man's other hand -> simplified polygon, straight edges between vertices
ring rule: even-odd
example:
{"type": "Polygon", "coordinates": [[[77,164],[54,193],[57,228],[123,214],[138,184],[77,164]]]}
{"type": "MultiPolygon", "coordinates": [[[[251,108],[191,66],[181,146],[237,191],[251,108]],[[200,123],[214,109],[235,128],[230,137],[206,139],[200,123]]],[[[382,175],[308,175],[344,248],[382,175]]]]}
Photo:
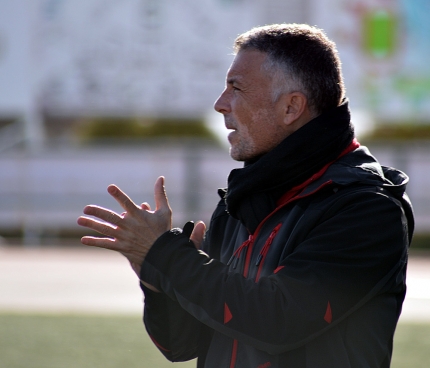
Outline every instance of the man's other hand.
{"type": "Polygon", "coordinates": [[[123,254],[129,261],[135,273],[139,276],[141,266],[149,250],[159,236],[171,229],[172,217],[172,211],[170,207],[164,187],[164,177],[160,177],[155,181],[154,194],[156,208],[153,212],[148,203],[142,203],[140,207],[133,202],[128,196],[115,185],[108,185],[108,191],[122,207],[125,212],[118,214],[111,210],[94,205],[89,205],[85,207],[83,213],[88,216],[82,216],[78,218],[78,224],[93,230],[108,237],[100,237],[84,236],[80,241],[85,245],[98,247],[117,251],[123,254]]]}

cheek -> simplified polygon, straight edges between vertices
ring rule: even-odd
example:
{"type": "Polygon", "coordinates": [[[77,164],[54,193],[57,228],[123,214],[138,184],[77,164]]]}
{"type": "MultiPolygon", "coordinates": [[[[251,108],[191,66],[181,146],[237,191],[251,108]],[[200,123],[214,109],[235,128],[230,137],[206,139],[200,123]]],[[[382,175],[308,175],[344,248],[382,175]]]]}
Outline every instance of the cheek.
{"type": "Polygon", "coordinates": [[[256,111],[252,114],[252,123],[249,130],[249,134],[254,137],[255,143],[260,145],[267,146],[274,138],[273,136],[275,128],[275,124],[273,120],[273,116],[265,109],[261,109],[256,111]]]}
{"type": "Polygon", "coordinates": [[[253,145],[253,140],[252,127],[250,127],[247,125],[241,125],[239,131],[238,139],[243,143],[241,144],[245,143],[248,145],[253,145]]]}

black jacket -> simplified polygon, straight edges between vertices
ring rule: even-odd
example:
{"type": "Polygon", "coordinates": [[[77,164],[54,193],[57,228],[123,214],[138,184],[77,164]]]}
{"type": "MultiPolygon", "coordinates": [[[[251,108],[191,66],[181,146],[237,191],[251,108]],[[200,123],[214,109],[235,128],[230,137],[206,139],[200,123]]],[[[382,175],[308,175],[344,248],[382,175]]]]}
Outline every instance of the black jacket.
{"type": "Polygon", "coordinates": [[[361,147],[334,162],[321,177],[312,182],[294,197],[281,203],[250,235],[242,224],[227,214],[223,198],[213,215],[202,251],[197,251],[188,239],[190,228],[175,229],[161,236],[150,250],[142,266],[141,279],[157,287],[163,293],[155,293],[145,289],[145,307],[144,320],[147,330],[154,342],[169,360],[180,361],[198,357],[198,367],[245,367],[341,368],[390,367],[393,336],[404,298],[407,252],[413,230],[413,213],[404,189],[408,180],[405,174],[390,168],[382,168],[365,147],[361,147]]]}

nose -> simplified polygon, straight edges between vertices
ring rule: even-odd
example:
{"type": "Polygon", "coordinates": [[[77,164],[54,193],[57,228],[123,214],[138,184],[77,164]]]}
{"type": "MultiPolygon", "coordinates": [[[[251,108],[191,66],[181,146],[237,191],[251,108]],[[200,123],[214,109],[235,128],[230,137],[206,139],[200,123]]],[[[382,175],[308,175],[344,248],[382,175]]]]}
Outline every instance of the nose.
{"type": "Polygon", "coordinates": [[[214,103],[214,109],[218,112],[222,114],[226,114],[226,113],[230,112],[230,104],[228,96],[227,89],[225,89],[214,103]]]}

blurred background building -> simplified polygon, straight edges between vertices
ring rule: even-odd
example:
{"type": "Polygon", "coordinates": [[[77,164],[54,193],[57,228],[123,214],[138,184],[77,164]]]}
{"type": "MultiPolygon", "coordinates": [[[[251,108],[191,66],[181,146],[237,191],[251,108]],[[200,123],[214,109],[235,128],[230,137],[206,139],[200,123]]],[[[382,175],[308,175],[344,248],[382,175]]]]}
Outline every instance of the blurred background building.
{"type": "Polygon", "coordinates": [[[230,169],[241,165],[228,158],[222,118],[212,111],[213,103],[224,87],[225,74],[233,58],[231,45],[237,35],[255,26],[273,23],[306,23],[320,27],[336,42],[343,64],[346,87],[359,140],[370,147],[382,164],[405,170],[411,178],[409,192],[415,206],[418,235],[430,235],[430,146],[430,69],[427,64],[430,57],[430,2],[425,0],[215,0],[3,0],[0,4],[0,235],[8,239],[17,238],[30,245],[80,235],[76,220],[86,203],[94,203],[120,210],[104,189],[115,182],[139,202],[151,200],[153,183],[158,175],[165,175],[167,189],[175,215],[174,223],[180,226],[187,220],[207,220],[217,201],[216,188],[224,186],[230,169]]]}

